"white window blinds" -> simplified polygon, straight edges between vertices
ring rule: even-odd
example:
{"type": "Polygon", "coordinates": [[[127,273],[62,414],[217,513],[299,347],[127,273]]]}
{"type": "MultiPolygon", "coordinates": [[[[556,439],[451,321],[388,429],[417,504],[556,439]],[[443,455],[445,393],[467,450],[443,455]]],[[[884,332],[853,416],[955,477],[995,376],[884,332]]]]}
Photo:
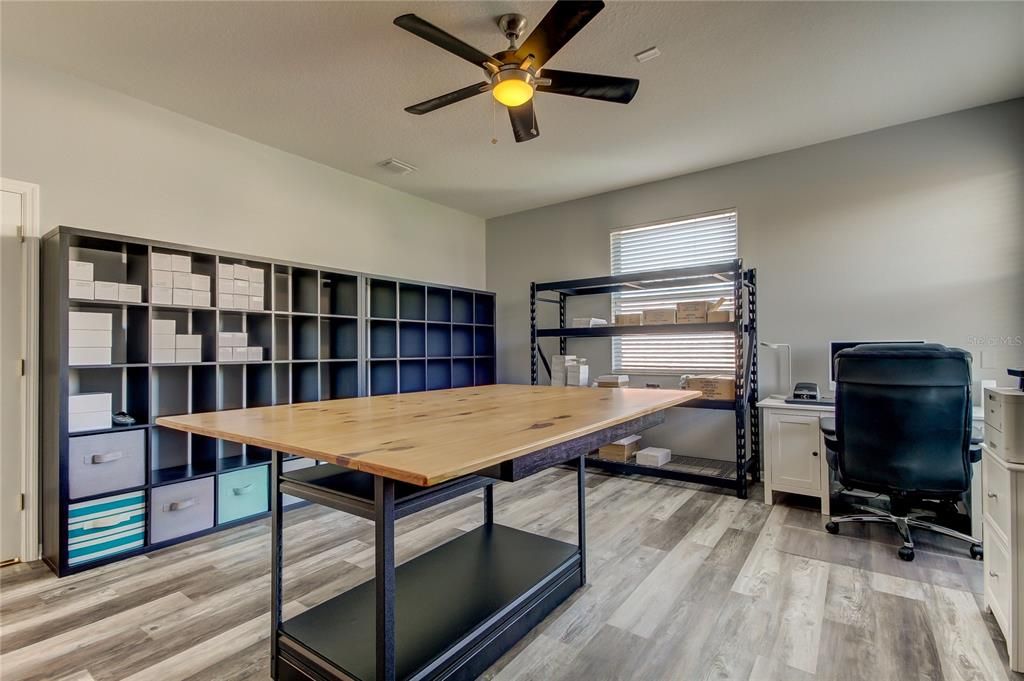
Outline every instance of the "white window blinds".
{"type": "MultiPolygon", "coordinates": [[[[611,233],[611,273],[615,275],[645,271],[696,266],[738,259],[737,216],[735,211],[725,211],[648,226],[617,230],[611,233]]],[[[733,334],[702,334],[613,337],[613,371],[636,374],[735,373],[733,334]]],[[[680,288],[630,291],[612,294],[612,314],[639,312],[646,309],[673,306],[679,301],[725,299],[724,309],[734,309],[732,281],[680,288]]]]}

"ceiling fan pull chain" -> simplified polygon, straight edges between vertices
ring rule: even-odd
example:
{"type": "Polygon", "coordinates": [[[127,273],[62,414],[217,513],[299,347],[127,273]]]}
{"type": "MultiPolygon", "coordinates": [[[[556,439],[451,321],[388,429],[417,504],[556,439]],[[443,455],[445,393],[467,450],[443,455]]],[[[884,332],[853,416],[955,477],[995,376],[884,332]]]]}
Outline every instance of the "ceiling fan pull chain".
{"type": "Polygon", "coordinates": [[[497,145],[498,141],[496,134],[496,100],[492,99],[492,132],[491,145],[497,145]]]}

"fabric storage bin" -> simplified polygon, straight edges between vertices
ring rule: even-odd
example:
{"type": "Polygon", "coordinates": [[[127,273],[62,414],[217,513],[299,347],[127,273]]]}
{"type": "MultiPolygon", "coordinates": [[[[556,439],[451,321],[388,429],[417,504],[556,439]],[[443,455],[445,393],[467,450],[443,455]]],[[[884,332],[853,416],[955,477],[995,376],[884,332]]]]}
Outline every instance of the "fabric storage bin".
{"type": "MultiPolygon", "coordinates": [[[[316,459],[304,458],[292,460],[283,462],[282,469],[285,473],[292,471],[315,466],[317,462],[316,459]]],[[[283,494],[282,501],[283,506],[289,506],[304,500],[291,495],[283,494]]]]}
{"type": "Polygon", "coordinates": [[[264,465],[217,475],[217,487],[218,499],[217,522],[220,524],[269,511],[269,466],[264,465]]]}
{"type": "Polygon", "coordinates": [[[214,481],[212,477],[208,477],[151,489],[151,505],[150,544],[157,543],[210,528],[214,525],[214,481]]]}
{"type": "Polygon", "coordinates": [[[67,529],[68,565],[73,566],[141,548],[144,544],[145,534],[145,491],[138,491],[79,503],[69,504],[67,529]]]}
{"type": "Polygon", "coordinates": [[[68,465],[70,498],[80,498],[145,485],[145,430],[133,430],[69,438],[68,465]]]}

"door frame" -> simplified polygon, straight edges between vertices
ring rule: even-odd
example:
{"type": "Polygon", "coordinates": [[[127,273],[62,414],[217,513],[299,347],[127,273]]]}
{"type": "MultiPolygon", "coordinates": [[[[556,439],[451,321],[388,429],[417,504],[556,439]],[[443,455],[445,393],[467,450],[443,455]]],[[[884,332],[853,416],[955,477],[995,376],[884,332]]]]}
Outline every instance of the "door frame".
{"type": "Polygon", "coordinates": [[[21,195],[23,211],[23,233],[24,247],[22,251],[23,275],[22,355],[25,361],[25,379],[22,383],[21,390],[24,408],[22,428],[22,492],[25,496],[25,507],[22,516],[22,543],[21,558],[24,563],[40,558],[40,499],[38,416],[39,384],[39,254],[40,233],[39,185],[0,177],[0,189],[21,195]]]}

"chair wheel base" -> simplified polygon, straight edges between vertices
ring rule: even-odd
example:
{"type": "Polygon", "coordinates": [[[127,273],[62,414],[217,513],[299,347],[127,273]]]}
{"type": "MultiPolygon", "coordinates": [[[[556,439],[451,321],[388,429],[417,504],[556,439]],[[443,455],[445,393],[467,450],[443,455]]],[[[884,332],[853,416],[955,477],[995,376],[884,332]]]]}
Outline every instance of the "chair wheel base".
{"type": "Polygon", "coordinates": [[[825,528],[828,533],[835,535],[839,533],[839,527],[837,523],[830,521],[825,524],[825,528]]]}
{"type": "Polygon", "coordinates": [[[905,546],[898,549],[898,555],[901,560],[909,562],[914,560],[915,554],[914,549],[905,546]]]}
{"type": "Polygon", "coordinates": [[[975,544],[970,547],[970,554],[972,559],[979,560],[984,557],[983,547],[979,544],[975,544]]]}

